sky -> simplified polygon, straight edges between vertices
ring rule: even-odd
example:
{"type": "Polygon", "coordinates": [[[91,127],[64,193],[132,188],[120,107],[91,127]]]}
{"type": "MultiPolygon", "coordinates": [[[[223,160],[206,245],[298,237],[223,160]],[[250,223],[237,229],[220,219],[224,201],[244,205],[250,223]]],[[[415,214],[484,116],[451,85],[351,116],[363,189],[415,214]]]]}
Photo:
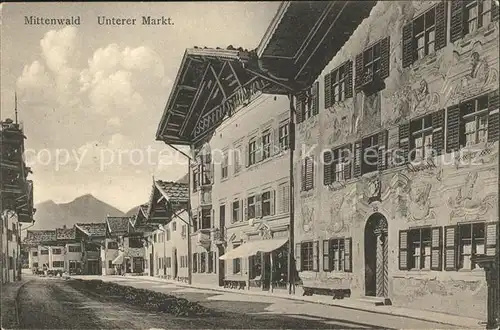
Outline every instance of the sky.
{"type": "Polygon", "coordinates": [[[25,134],[25,159],[34,172],[30,177],[34,181],[35,203],[52,200],[58,203],[68,202],[79,196],[89,193],[123,211],[146,202],[149,196],[153,178],[165,180],[175,180],[187,173],[187,160],[164,144],[155,140],[155,134],[185,49],[195,47],[226,47],[230,45],[251,49],[256,48],[278,8],[280,2],[241,2],[95,3],[5,3],[1,4],[1,119],[14,118],[15,98],[16,93],[19,122],[23,123],[25,134]],[[43,18],[80,18],[80,25],[39,25],[25,24],[25,15],[43,18]],[[98,16],[121,18],[136,18],[136,24],[129,26],[107,26],[98,24],[98,16]],[[141,16],[170,18],[171,25],[146,26],[141,24],[141,16]]]}

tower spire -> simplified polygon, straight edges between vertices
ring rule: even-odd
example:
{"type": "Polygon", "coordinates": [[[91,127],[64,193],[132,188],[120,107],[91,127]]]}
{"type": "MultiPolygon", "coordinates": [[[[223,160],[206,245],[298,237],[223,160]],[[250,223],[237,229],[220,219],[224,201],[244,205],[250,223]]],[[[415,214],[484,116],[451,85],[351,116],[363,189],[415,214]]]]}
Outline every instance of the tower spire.
{"type": "Polygon", "coordinates": [[[14,108],[15,112],[15,123],[18,124],[18,116],[17,101],[17,91],[15,91],[15,110],[14,108]]]}

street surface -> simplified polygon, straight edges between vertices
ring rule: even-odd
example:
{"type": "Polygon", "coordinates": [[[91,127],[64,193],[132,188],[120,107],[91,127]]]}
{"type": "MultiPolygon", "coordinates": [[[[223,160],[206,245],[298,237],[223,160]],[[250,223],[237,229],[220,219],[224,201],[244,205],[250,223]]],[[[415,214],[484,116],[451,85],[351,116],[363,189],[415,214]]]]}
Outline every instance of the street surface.
{"type": "Polygon", "coordinates": [[[311,303],[287,300],[283,298],[250,296],[238,293],[227,293],[183,287],[173,284],[149,281],[139,277],[105,277],[90,276],[81,278],[100,279],[138,288],[156,291],[198,302],[215,312],[209,317],[177,317],[164,313],[150,312],[141,307],[100,298],[77,291],[68,285],[68,279],[31,277],[30,281],[20,289],[18,300],[19,308],[19,324],[22,329],[165,329],[181,328],[186,329],[199,328],[273,329],[277,328],[310,329],[384,328],[409,329],[441,329],[450,327],[440,324],[401,317],[385,315],[311,303]]]}

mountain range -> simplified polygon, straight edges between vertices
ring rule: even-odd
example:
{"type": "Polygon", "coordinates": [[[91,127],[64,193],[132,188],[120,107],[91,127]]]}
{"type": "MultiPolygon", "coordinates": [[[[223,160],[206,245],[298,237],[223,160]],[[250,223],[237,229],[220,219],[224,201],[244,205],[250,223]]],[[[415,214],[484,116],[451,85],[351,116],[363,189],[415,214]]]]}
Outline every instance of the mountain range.
{"type": "MultiPolygon", "coordinates": [[[[75,199],[68,203],[56,203],[51,200],[40,203],[35,206],[36,210],[35,217],[35,224],[29,229],[36,230],[46,230],[58,228],[63,226],[70,227],[77,223],[104,222],[107,216],[135,216],[138,210],[139,206],[134,207],[125,213],[110,205],[98,199],[90,194],[86,194],[75,199]]],[[[178,182],[187,184],[189,179],[187,174],[177,181],[178,182]]]]}

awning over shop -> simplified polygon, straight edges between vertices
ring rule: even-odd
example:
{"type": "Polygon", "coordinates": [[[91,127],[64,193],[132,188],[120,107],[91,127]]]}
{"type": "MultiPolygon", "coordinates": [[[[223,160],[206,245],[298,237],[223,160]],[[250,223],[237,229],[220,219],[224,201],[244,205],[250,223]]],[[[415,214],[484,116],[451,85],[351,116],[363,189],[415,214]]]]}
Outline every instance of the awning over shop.
{"type": "Polygon", "coordinates": [[[228,252],[218,259],[225,260],[243,258],[255,255],[259,252],[263,252],[266,253],[271,252],[279,248],[285,244],[289,240],[286,238],[281,239],[276,239],[260,240],[252,241],[245,243],[238,247],[228,252]]]}
{"type": "Polygon", "coordinates": [[[125,256],[124,252],[119,252],[119,254],[112,262],[112,264],[117,265],[119,265],[123,264],[125,256]]]}

